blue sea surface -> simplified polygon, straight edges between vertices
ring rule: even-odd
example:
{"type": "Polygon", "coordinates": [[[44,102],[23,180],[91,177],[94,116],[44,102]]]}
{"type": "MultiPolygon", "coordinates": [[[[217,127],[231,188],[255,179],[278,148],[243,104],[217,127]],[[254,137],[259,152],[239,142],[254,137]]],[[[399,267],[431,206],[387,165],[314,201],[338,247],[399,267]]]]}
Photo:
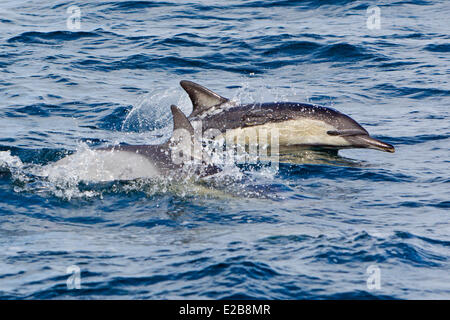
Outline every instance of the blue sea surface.
{"type": "Polygon", "coordinates": [[[0,299],[450,299],[450,3],[444,0],[378,1],[269,0],[265,1],[159,1],[81,0],[77,1],[2,0],[0,6],[0,299]],[[45,178],[46,166],[70,153],[118,143],[155,144],[168,140],[172,131],[171,103],[179,106],[188,115],[193,105],[178,83],[184,79],[197,82],[226,97],[243,102],[298,101],[330,106],[356,119],[375,137],[396,146],[396,154],[361,149],[342,150],[333,158],[318,159],[310,156],[281,163],[277,173],[235,167],[226,172],[229,178],[221,182],[172,184],[138,181],[101,184],[79,183],[71,172],[56,182],[45,178]],[[80,8],[80,29],[73,28],[70,5],[80,8]],[[379,8],[380,26],[374,29],[371,15],[378,10],[366,10],[375,5],[379,8]]]}

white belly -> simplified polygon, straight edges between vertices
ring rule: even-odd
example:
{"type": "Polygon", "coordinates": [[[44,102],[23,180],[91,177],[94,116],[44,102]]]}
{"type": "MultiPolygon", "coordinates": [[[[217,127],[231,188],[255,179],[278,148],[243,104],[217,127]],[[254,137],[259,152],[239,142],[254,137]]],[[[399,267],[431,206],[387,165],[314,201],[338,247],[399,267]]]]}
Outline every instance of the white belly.
{"type": "Polygon", "coordinates": [[[102,182],[121,180],[132,180],[140,178],[152,178],[159,175],[158,168],[145,157],[136,153],[120,151],[110,151],[104,150],[100,151],[90,150],[85,150],[69,156],[47,166],[46,169],[49,179],[74,179],[77,181],[102,182]]]}
{"type": "MultiPolygon", "coordinates": [[[[251,127],[239,128],[227,131],[227,137],[243,137],[248,137],[249,141],[255,141],[255,137],[260,140],[259,136],[261,132],[268,135],[267,143],[270,143],[271,139],[270,138],[272,130],[277,130],[279,138],[279,146],[304,145],[323,145],[336,146],[338,147],[351,145],[348,141],[341,137],[328,135],[327,131],[337,130],[333,126],[321,121],[304,118],[304,119],[291,120],[282,122],[270,123],[251,127]]],[[[227,138],[227,143],[230,140],[227,138]]]]}

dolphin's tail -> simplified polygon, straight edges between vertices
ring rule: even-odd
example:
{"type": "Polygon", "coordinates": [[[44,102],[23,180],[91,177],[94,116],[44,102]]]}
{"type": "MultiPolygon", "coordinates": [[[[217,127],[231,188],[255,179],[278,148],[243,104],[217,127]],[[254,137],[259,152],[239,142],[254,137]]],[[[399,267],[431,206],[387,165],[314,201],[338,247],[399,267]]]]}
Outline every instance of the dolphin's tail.
{"type": "Polygon", "coordinates": [[[356,136],[351,136],[345,137],[348,141],[352,143],[352,147],[361,148],[367,148],[379,150],[392,153],[396,152],[394,146],[380,140],[373,138],[368,135],[354,135],[356,136]]]}

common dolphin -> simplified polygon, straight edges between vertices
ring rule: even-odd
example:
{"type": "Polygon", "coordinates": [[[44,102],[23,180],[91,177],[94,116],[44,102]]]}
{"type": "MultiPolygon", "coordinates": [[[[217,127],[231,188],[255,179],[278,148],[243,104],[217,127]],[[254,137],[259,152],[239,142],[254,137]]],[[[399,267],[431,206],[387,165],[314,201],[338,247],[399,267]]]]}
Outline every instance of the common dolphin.
{"type": "Polygon", "coordinates": [[[172,105],[171,110],[173,117],[173,135],[167,142],[159,145],[121,145],[79,152],[66,157],[51,165],[49,172],[50,177],[56,177],[66,175],[70,172],[82,181],[101,182],[120,180],[132,180],[140,178],[152,178],[164,176],[178,177],[193,173],[200,177],[216,173],[217,168],[200,161],[192,161],[191,147],[194,136],[194,130],[188,119],[178,107],[172,105]]]}
{"type": "Polygon", "coordinates": [[[350,117],[334,109],[326,107],[301,103],[286,102],[238,104],[194,82],[184,80],[179,83],[188,94],[193,105],[193,111],[189,117],[189,121],[201,121],[203,131],[210,129],[217,129],[223,134],[229,130],[235,131],[232,135],[249,135],[257,129],[264,129],[269,130],[278,128],[280,152],[284,147],[315,147],[338,150],[348,148],[370,148],[392,153],[396,151],[392,145],[371,137],[363,127],[350,117]]]}

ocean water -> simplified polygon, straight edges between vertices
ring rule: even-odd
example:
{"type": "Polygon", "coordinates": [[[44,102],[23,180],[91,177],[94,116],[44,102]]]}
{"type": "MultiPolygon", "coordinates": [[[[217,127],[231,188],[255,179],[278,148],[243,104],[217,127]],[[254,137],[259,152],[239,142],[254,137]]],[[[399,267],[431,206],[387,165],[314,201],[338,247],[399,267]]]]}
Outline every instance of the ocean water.
{"type": "Polygon", "coordinates": [[[283,0],[251,1],[22,1],[3,0],[0,4],[0,299],[341,299],[450,299],[450,83],[450,5],[448,1],[287,1],[283,0]],[[169,139],[172,129],[169,105],[176,104],[188,115],[192,106],[178,82],[184,79],[198,82],[222,95],[243,102],[298,101],[329,106],[347,114],[363,125],[373,136],[395,145],[396,153],[390,154],[372,150],[341,150],[338,156],[320,158],[309,154],[281,163],[278,172],[238,167],[227,168],[221,180],[178,183],[145,181],[90,183],[77,181],[75,172],[67,172],[55,180],[45,176],[47,166],[72,152],[120,143],[157,144],[169,139]],[[80,8],[80,29],[70,19],[69,6],[80,8]],[[371,16],[377,13],[366,9],[378,5],[379,29],[371,16]]]}

